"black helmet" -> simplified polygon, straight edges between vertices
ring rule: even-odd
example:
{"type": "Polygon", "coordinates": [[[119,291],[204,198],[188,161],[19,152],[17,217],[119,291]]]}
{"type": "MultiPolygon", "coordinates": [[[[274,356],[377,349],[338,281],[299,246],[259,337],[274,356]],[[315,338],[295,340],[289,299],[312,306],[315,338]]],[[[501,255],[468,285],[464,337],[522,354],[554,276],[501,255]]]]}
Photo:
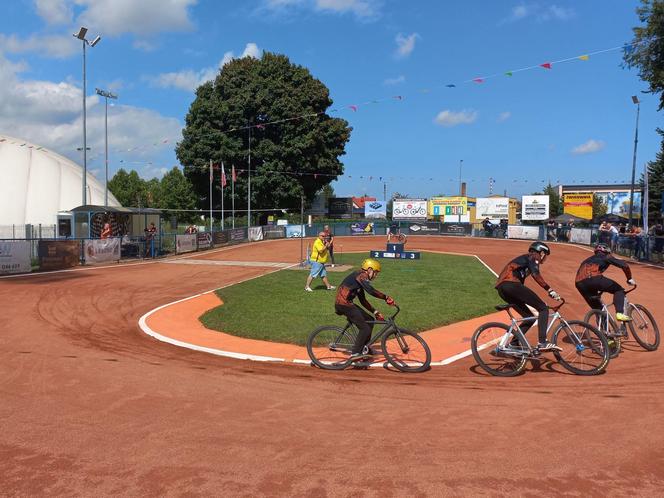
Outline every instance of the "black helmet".
{"type": "Polygon", "coordinates": [[[594,250],[595,254],[600,253],[606,254],[610,254],[611,250],[609,246],[605,244],[601,243],[600,243],[595,246],[594,250]]]}
{"type": "Polygon", "coordinates": [[[548,255],[550,255],[550,249],[547,244],[546,244],[542,242],[538,241],[532,243],[529,248],[529,252],[544,252],[548,255]]]}

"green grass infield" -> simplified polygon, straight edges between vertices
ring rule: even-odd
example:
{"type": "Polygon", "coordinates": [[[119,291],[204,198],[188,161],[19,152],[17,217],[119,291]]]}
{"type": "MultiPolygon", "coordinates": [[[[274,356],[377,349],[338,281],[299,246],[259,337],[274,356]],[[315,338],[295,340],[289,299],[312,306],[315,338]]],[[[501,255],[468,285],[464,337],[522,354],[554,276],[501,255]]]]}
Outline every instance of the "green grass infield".
{"type": "MultiPolygon", "coordinates": [[[[308,270],[283,270],[216,291],[224,304],[205,313],[200,319],[207,328],[249,338],[278,342],[305,345],[308,334],[319,325],[343,325],[346,319],[334,313],[335,290],[328,292],[319,278],[312,283],[313,292],[305,292],[304,288],[308,270]]],[[[394,298],[402,309],[397,321],[401,326],[416,331],[421,331],[482,315],[493,311],[493,306],[501,301],[494,290],[495,278],[475,257],[422,253],[422,259],[410,261],[381,260],[382,272],[373,283],[376,288],[394,298]]],[[[368,254],[344,254],[344,265],[353,265],[354,270],[368,254]]],[[[341,272],[328,271],[328,279],[337,287],[351,270],[341,272]]],[[[385,314],[395,311],[384,302],[368,296],[371,303],[385,314]]]]}

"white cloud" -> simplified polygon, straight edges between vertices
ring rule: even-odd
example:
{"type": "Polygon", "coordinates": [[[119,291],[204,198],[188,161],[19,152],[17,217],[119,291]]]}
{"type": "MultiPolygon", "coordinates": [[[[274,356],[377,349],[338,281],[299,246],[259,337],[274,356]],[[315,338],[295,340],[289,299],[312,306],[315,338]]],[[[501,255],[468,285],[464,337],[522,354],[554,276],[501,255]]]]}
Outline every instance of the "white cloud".
{"type": "Polygon", "coordinates": [[[416,41],[419,37],[418,33],[413,33],[407,36],[405,36],[400,33],[396,36],[395,40],[397,44],[397,47],[395,55],[399,58],[404,58],[409,56],[414,50],[416,41]]]}
{"type": "Polygon", "coordinates": [[[339,14],[352,13],[358,18],[367,19],[375,18],[380,14],[381,0],[264,0],[263,7],[268,10],[274,12],[278,12],[286,10],[291,10],[295,8],[302,8],[324,13],[330,12],[339,14]]]}
{"type": "Polygon", "coordinates": [[[559,20],[563,21],[571,19],[576,15],[573,8],[568,8],[553,4],[549,5],[538,3],[527,3],[523,2],[512,8],[510,15],[501,21],[501,24],[510,22],[514,22],[529,18],[534,19],[541,22],[553,20],[559,20]]]}
{"type": "Polygon", "coordinates": [[[511,117],[511,112],[507,111],[500,113],[497,119],[498,122],[503,122],[507,120],[511,117]]]}
{"type": "MultiPolygon", "coordinates": [[[[219,71],[226,63],[235,58],[234,53],[230,51],[225,53],[223,57],[217,66],[208,67],[197,71],[189,69],[176,72],[163,73],[149,79],[153,85],[164,88],[171,87],[187,91],[193,91],[204,82],[212,80],[216,77],[219,71]]],[[[239,57],[242,58],[247,56],[257,58],[261,57],[262,51],[254,42],[247,43],[242,53],[239,57]]]]}
{"type": "Polygon", "coordinates": [[[578,146],[573,148],[571,152],[576,155],[594,153],[604,149],[606,145],[604,141],[591,139],[586,142],[578,146]]]}
{"type": "Polygon", "coordinates": [[[399,84],[404,83],[406,79],[404,75],[399,75],[398,77],[385,79],[383,83],[385,85],[395,85],[399,84]]]}
{"type": "Polygon", "coordinates": [[[70,24],[73,20],[73,15],[72,2],[68,0],[34,0],[37,13],[41,18],[49,24],[70,24]]]}
{"type": "MultiPolygon", "coordinates": [[[[21,73],[26,67],[12,63],[0,53],[0,87],[4,89],[0,94],[0,133],[23,139],[55,151],[80,163],[81,157],[76,148],[81,146],[82,136],[81,89],[71,83],[21,79],[21,73]]],[[[154,111],[137,107],[117,105],[109,109],[109,121],[108,128],[110,149],[133,149],[123,155],[128,158],[146,158],[165,153],[165,147],[172,148],[174,141],[181,136],[182,127],[178,119],[163,116],[154,111]],[[156,143],[161,145],[164,139],[169,139],[168,143],[158,148],[152,145],[156,143]]],[[[89,165],[92,170],[103,161],[104,139],[104,107],[97,95],[90,95],[87,100],[87,118],[88,146],[92,148],[89,157],[89,165]]],[[[113,153],[115,163],[119,159],[118,154],[113,153]]]]}
{"type": "Polygon", "coordinates": [[[463,124],[470,124],[476,121],[479,112],[472,110],[464,110],[457,112],[449,110],[439,112],[435,119],[435,122],[440,125],[446,127],[451,127],[463,124]]]}
{"type": "Polygon", "coordinates": [[[71,34],[57,35],[32,35],[26,38],[20,38],[15,35],[6,35],[0,34],[0,50],[9,53],[21,53],[34,52],[51,57],[60,58],[65,58],[81,51],[81,45],[71,34]]]}

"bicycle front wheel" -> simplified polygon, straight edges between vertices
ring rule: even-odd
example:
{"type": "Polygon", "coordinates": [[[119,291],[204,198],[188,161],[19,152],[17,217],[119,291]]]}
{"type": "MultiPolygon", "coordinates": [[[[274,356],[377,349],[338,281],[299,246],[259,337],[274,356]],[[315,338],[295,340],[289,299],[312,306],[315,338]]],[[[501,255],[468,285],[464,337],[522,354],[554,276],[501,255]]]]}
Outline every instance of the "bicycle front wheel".
{"type": "Polygon", "coordinates": [[[395,329],[384,335],[381,342],[383,353],[388,362],[395,368],[403,372],[411,372],[413,373],[422,372],[430,368],[431,358],[431,352],[426,342],[416,333],[403,329],[395,329]]]}
{"type": "Polygon", "coordinates": [[[609,361],[609,347],[606,336],[596,328],[588,323],[580,321],[570,321],[563,323],[557,328],[552,337],[552,342],[563,349],[560,351],[553,351],[556,358],[567,370],[578,375],[594,375],[604,372],[609,361]]]}
{"type": "Polygon", "coordinates": [[[591,310],[584,316],[584,321],[596,327],[606,336],[609,349],[609,353],[610,359],[617,357],[621,351],[622,339],[615,321],[605,312],[598,310],[591,310]]]}
{"type": "Polygon", "coordinates": [[[654,318],[650,312],[642,305],[630,303],[628,313],[632,319],[628,324],[630,330],[633,337],[640,346],[649,351],[653,351],[659,348],[660,338],[659,330],[654,318]]]}
{"type": "Polygon", "coordinates": [[[495,376],[511,377],[519,374],[525,369],[527,348],[513,335],[506,337],[510,329],[506,324],[494,322],[482,325],[475,332],[471,340],[471,349],[473,356],[479,365],[488,373],[495,376]]]}
{"type": "Polygon", "coordinates": [[[310,334],[307,340],[307,351],[312,362],[321,369],[336,370],[341,370],[345,368],[349,365],[349,359],[355,340],[355,336],[353,328],[348,328],[344,329],[336,326],[324,326],[316,329],[310,334]]]}

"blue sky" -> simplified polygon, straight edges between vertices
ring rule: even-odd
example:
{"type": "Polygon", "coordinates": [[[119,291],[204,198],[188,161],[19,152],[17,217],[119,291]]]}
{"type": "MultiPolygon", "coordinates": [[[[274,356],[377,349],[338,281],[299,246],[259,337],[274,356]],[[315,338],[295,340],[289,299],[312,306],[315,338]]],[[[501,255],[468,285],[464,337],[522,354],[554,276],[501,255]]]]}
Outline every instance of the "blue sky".
{"type": "Polygon", "coordinates": [[[81,163],[81,144],[81,42],[71,36],[82,25],[89,27],[89,38],[101,34],[102,42],[88,50],[88,168],[103,178],[104,105],[94,94],[95,86],[118,93],[120,99],[109,110],[110,176],[120,167],[136,169],[145,178],[159,176],[178,163],[173,150],[197,85],[213,76],[230,57],[259,56],[263,50],[281,53],[308,69],[330,89],[337,115],[348,120],[354,129],[343,160],[347,174],[332,185],[338,195],[375,195],[382,199],[382,177],[389,191],[424,196],[457,193],[460,161],[470,195],[487,195],[490,177],[494,179],[494,193],[527,194],[540,189],[546,182],[581,183],[627,182],[631,171],[636,109],[629,96],[637,94],[641,100],[637,167],[654,158],[660,143],[654,128],[664,125],[655,96],[639,93],[647,88],[635,71],[621,68],[621,50],[590,56],[589,60],[556,64],[549,70],[539,67],[504,77],[503,72],[620,46],[630,40],[638,0],[517,1],[261,0],[230,1],[188,0],[17,0],[4,3],[0,29],[0,132],[50,148],[81,163]],[[481,84],[467,80],[498,73],[481,84]],[[381,103],[362,105],[375,99],[381,103]]]}

